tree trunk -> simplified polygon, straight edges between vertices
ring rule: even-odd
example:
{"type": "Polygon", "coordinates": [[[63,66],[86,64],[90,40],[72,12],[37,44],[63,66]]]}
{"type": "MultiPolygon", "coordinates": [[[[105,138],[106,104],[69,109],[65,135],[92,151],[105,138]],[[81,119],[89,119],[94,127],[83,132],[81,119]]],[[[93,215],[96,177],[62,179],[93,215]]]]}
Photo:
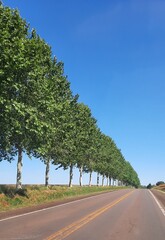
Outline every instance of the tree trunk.
{"type": "Polygon", "coordinates": [[[104,186],[104,182],[105,176],[103,173],[102,180],[102,186],[104,186]]]}
{"type": "Polygon", "coordinates": [[[72,183],[73,175],[73,164],[70,164],[70,170],[69,183],[69,187],[72,187],[72,183]]]}
{"type": "Polygon", "coordinates": [[[89,186],[91,186],[92,178],[92,172],[91,170],[89,177],[89,186]]]}
{"type": "Polygon", "coordinates": [[[82,176],[83,172],[83,168],[82,165],[79,169],[80,174],[79,179],[79,185],[82,186],[82,176]]]}
{"type": "Polygon", "coordinates": [[[113,186],[115,186],[115,179],[113,177],[113,186]]]}
{"type": "Polygon", "coordinates": [[[109,186],[111,186],[111,177],[109,177],[109,186]]]}
{"type": "Polygon", "coordinates": [[[49,183],[49,177],[50,165],[50,161],[48,160],[46,161],[46,165],[45,178],[45,186],[48,187],[49,183]]]}
{"type": "Polygon", "coordinates": [[[99,186],[99,173],[97,173],[97,186],[99,186]]]}
{"type": "Polygon", "coordinates": [[[16,188],[18,189],[22,189],[22,165],[23,167],[22,158],[22,148],[18,148],[18,156],[17,169],[17,173],[16,188]]]}
{"type": "Polygon", "coordinates": [[[118,186],[118,180],[116,180],[116,186],[118,186]]]}
{"type": "Polygon", "coordinates": [[[109,177],[107,175],[107,187],[109,184],[109,177]]]}

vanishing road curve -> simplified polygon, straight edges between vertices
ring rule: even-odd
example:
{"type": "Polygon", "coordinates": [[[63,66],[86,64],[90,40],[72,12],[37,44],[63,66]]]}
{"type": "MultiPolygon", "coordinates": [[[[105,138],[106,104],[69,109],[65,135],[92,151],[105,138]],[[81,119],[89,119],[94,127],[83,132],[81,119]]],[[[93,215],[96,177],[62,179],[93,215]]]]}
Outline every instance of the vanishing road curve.
{"type": "Polygon", "coordinates": [[[60,240],[64,239],[69,240],[130,240],[165,240],[165,212],[164,207],[157,201],[149,190],[135,189],[121,190],[107,193],[63,204],[46,209],[41,210],[0,220],[0,240],[60,240]]]}

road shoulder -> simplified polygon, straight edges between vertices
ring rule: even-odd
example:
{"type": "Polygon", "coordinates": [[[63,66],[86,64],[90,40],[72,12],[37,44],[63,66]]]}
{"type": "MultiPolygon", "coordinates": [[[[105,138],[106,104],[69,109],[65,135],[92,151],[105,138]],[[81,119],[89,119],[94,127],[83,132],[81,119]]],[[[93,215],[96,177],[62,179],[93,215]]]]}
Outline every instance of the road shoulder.
{"type": "Polygon", "coordinates": [[[158,200],[164,209],[165,207],[165,193],[154,189],[152,190],[151,191],[158,200]]]}

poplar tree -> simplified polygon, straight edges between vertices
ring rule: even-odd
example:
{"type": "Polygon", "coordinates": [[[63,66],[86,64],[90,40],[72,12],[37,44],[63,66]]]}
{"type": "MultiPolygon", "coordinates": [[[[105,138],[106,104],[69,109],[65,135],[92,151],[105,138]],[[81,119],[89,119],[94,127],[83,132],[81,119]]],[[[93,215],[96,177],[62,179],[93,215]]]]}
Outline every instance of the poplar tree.
{"type": "Polygon", "coordinates": [[[22,170],[23,160],[22,162],[23,153],[32,154],[33,150],[39,143],[40,139],[44,137],[45,131],[50,127],[43,117],[44,113],[41,111],[39,106],[43,106],[44,104],[42,96],[43,89],[49,68],[51,57],[51,52],[50,48],[34,31],[30,32],[29,27],[26,23],[20,16],[17,10],[11,10],[10,8],[1,6],[0,7],[0,26],[1,30],[0,41],[0,107],[0,126],[1,130],[0,137],[0,144],[1,160],[5,159],[11,161],[16,155],[18,156],[16,185],[17,189],[22,187],[22,170]]]}

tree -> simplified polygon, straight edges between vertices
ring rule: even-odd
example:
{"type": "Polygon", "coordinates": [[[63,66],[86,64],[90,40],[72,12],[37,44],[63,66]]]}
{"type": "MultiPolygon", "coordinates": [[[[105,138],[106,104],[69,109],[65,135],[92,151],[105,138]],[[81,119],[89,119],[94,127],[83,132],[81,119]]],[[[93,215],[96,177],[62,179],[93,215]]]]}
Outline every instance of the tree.
{"type": "Polygon", "coordinates": [[[110,137],[105,135],[106,134],[102,134],[100,138],[100,141],[99,156],[95,167],[96,171],[102,175],[104,180],[105,175],[109,180],[109,184],[111,184],[111,177],[116,178],[118,174],[119,168],[117,158],[117,150],[116,146],[114,142],[110,137]]]}
{"type": "Polygon", "coordinates": [[[147,189],[151,189],[152,187],[151,183],[150,182],[147,186],[147,189]]]}
{"type": "Polygon", "coordinates": [[[51,127],[45,119],[43,121],[43,113],[38,106],[44,105],[42,95],[43,87],[45,83],[51,59],[51,51],[49,46],[41,39],[36,35],[35,31],[29,32],[29,28],[24,20],[23,21],[18,12],[2,6],[0,6],[0,23],[1,27],[0,46],[1,57],[0,60],[0,119],[0,126],[1,130],[0,137],[0,144],[1,160],[5,159],[11,161],[18,154],[17,175],[17,182],[16,184],[17,188],[22,188],[22,182],[21,178],[22,174],[22,153],[25,152],[30,155],[33,151],[33,148],[37,146],[44,135],[46,130],[51,127]]]}
{"type": "Polygon", "coordinates": [[[65,140],[69,125],[70,125],[70,115],[68,114],[73,102],[77,102],[77,96],[74,97],[70,89],[70,85],[67,79],[64,75],[63,63],[59,62],[55,59],[53,59],[48,77],[48,81],[46,94],[44,98],[46,99],[47,103],[47,108],[45,109],[46,115],[46,119],[51,119],[52,129],[55,129],[49,132],[47,137],[44,139],[47,140],[43,143],[41,151],[37,149],[37,153],[36,156],[40,157],[42,161],[46,164],[45,179],[45,185],[48,186],[49,172],[49,166],[51,161],[55,165],[61,163],[61,159],[63,158],[63,151],[65,148],[65,140]]]}
{"type": "Polygon", "coordinates": [[[59,164],[59,167],[63,167],[63,169],[67,169],[68,168],[70,169],[69,184],[70,188],[72,186],[73,170],[74,167],[78,167],[80,171],[80,175],[79,182],[81,186],[82,184],[82,172],[85,171],[86,167],[88,164],[90,155],[93,151],[92,152],[93,144],[93,132],[95,131],[96,125],[96,120],[91,116],[91,112],[89,108],[82,103],[78,103],[75,98],[75,101],[71,101],[70,108],[68,108],[67,113],[67,124],[64,124],[63,130],[65,134],[64,135],[64,139],[63,146],[61,146],[61,149],[63,153],[58,156],[57,156],[56,160],[53,161],[54,164],[59,164]]]}
{"type": "Polygon", "coordinates": [[[158,181],[156,184],[156,186],[158,186],[162,184],[165,184],[164,181],[158,181]]]}
{"type": "Polygon", "coordinates": [[[77,125],[76,145],[77,157],[77,166],[79,169],[80,174],[79,183],[81,187],[82,185],[82,175],[89,163],[91,154],[94,154],[94,144],[95,132],[97,127],[96,125],[96,121],[92,116],[91,111],[88,106],[84,105],[83,103],[79,103],[78,106],[78,113],[76,121],[77,125]]]}
{"type": "Polygon", "coordinates": [[[87,173],[89,173],[89,186],[91,186],[92,178],[92,173],[96,170],[96,166],[99,158],[101,143],[100,138],[101,140],[101,133],[100,129],[96,125],[92,132],[91,133],[91,144],[87,152],[87,160],[84,166],[84,171],[87,173]]]}
{"type": "Polygon", "coordinates": [[[77,106],[77,102],[78,96],[74,97],[72,95],[69,101],[64,101],[65,108],[64,106],[63,110],[63,114],[61,115],[60,124],[60,129],[62,129],[62,134],[60,134],[60,130],[58,135],[59,137],[57,143],[56,140],[54,146],[51,151],[52,153],[52,163],[59,166],[55,169],[62,168],[65,170],[69,168],[70,168],[69,185],[71,188],[72,184],[73,172],[73,168],[76,164],[76,132],[77,134],[76,127],[76,122],[77,106]],[[57,154],[57,149],[59,150],[57,154]]]}

